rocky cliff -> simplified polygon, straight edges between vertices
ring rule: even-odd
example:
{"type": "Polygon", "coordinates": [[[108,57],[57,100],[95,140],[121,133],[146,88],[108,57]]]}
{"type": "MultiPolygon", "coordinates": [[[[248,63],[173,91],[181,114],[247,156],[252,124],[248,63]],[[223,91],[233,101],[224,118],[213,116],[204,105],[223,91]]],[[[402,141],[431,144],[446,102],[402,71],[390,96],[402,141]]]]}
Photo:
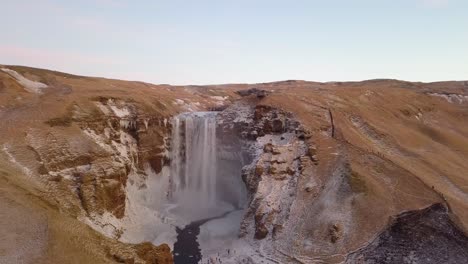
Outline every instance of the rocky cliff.
{"type": "MultiPolygon", "coordinates": [[[[78,219],[111,239],[119,239],[124,242],[139,243],[149,238],[136,231],[140,215],[128,208],[129,204],[140,206],[139,202],[129,199],[129,193],[133,190],[144,192],[147,182],[161,174],[163,167],[168,164],[168,152],[171,127],[169,120],[174,113],[219,106],[223,104],[227,95],[202,88],[187,89],[153,85],[136,82],[127,82],[77,76],[55,72],[22,67],[4,67],[0,72],[1,96],[0,101],[1,131],[2,139],[0,145],[5,162],[3,170],[12,172],[4,175],[9,180],[17,181],[20,187],[32,192],[65,215],[78,219]],[[210,92],[212,97],[205,98],[210,92]]],[[[107,251],[111,259],[127,262],[172,263],[172,256],[167,246],[157,247],[149,243],[112,250],[104,243],[102,251],[107,251]]]]}
{"type": "MultiPolygon", "coordinates": [[[[447,257],[453,255],[466,256],[466,205],[468,200],[463,185],[465,179],[462,158],[466,153],[467,133],[465,123],[467,105],[460,101],[435,98],[427,89],[443,89],[390,81],[377,81],[369,83],[324,85],[320,84],[285,84],[292,89],[277,89],[269,96],[250,96],[251,104],[232,112],[245,113],[245,118],[231,122],[240,126],[241,136],[256,146],[254,162],[245,168],[243,176],[250,192],[250,203],[241,226],[241,235],[250,241],[250,246],[261,249],[256,254],[273,262],[286,263],[333,263],[345,261],[352,263],[406,263],[433,263],[438,260],[448,263],[462,263],[461,258],[447,257]],[[445,237],[439,244],[428,228],[445,237]],[[408,217],[400,221],[400,212],[415,215],[414,222],[408,217]],[[393,218],[397,218],[398,226],[405,226],[397,229],[393,218]],[[348,256],[349,252],[361,252],[348,256]]],[[[257,85],[263,89],[272,89],[271,85],[257,85]]],[[[458,88],[465,91],[465,86],[460,82],[458,88]]]]}

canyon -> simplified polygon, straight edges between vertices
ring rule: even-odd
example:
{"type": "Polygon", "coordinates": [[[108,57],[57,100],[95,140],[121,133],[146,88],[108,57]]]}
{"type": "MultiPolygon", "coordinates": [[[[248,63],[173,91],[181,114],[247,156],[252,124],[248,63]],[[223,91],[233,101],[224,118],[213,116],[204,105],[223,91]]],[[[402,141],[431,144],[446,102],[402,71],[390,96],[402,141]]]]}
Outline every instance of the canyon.
{"type": "Polygon", "coordinates": [[[0,263],[359,263],[464,263],[468,258],[468,99],[468,82],[417,83],[386,79],[357,82],[332,82],[324,83],[293,80],[268,83],[194,86],[173,86],[81,76],[30,67],[0,65],[0,201],[1,221],[0,263]]]}

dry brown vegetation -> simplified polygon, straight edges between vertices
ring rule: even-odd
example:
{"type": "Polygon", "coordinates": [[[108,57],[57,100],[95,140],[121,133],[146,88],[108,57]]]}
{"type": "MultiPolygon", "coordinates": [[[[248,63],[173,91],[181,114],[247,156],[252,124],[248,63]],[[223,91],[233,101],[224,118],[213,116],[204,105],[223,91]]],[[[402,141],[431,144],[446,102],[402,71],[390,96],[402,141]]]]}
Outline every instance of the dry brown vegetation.
{"type": "MultiPolygon", "coordinates": [[[[318,164],[313,170],[319,181],[325,182],[338,162],[345,162],[349,168],[348,180],[352,191],[359,194],[353,199],[352,208],[356,232],[348,233],[345,241],[334,238],[335,247],[330,253],[329,261],[335,261],[345,254],[365,244],[389,223],[389,218],[404,211],[420,209],[435,203],[447,203],[450,209],[450,217],[466,233],[468,229],[468,115],[468,103],[450,103],[442,98],[428,95],[432,92],[468,95],[468,88],[464,82],[414,83],[391,80],[375,80],[359,82],[322,83],[299,81],[290,81],[250,85],[239,85],[179,87],[78,76],[51,71],[17,66],[7,66],[30,79],[46,83],[50,86],[40,95],[28,93],[9,75],[0,70],[0,149],[7,145],[25,167],[38,168],[34,154],[27,150],[28,134],[38,130],[42,133],[59,135],[65,139],[79,139],[83,137],[77,120],[84,122],[96,121],[100,116],[94,102],[117,98],[134,103],[142,115],[166,118],[186,110],[174,103],[177,98],[201,103],[200,110],[209,109],[215,102],[207,95],[230,96],[232,101],[239,98],[235,91],[254,87],[273,91],[270,95],[261,100],[262,105],[271,106],[292,113],[312,136],[308,139],[308,143],[315,146],[318,164]],[[71,117],[73,107],[81,109],[82,117],[71,117]]],[[[14,218],[2,218],[0,225],[4,236],[13,236],[6,227],[25,228],[18,241],[33,237],[45,247],[35,255],[24,255],[41,263],[104,263],[116,261],[121,255],[131,255],[127,246],[105,238],[70,216],[70,211],[61,207],[60,197],[53,197],[34,179],[29,177],[11,162],[7,153],[1,152],[0,211],[19,218],[27,217],[43,232],[36,238],[24,223],[14,218]]],[[[154,249],[145,250],[145,243],[135,250],[141,259],[153,259],[154,249]]],[[[0,255],[9,253],[14,245],[0,244],[0,255]]],[[[306,212],[296,212],[307,220],[306,212]]]]}

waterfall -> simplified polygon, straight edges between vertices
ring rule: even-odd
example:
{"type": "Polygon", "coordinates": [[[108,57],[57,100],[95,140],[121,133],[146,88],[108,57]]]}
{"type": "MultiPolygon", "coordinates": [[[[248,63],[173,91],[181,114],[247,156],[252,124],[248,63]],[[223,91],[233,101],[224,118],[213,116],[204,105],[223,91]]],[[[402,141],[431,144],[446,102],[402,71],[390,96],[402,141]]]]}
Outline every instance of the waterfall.
{"type": "Polygon", "coordinates": [[[177,239],[174,245],[174,263],[198,263],[202,258],[202,254],[206,254],[206,258],[219,252],[224,252],[227,245],[231,243],[237,239],[243,215],[243,210],[247,202],[247,191],[241,177],[242,168],[245,164],[243,156],[243,143],[234,132],[221,126],[217,132],[217,124],[223,124],[222,116],[215,112],[193,112],[177,115],[172,118],[172,128],[170,157],[171,161],[169,177],[165,178],[169,186],[167,198],[160,211],[163,218],[168,220],[172,227],[176,227],[177,239]]]}
{"type": "Polygon", "coordinates": [[[187,220],[195,220],[219,214],[226,210],[228,206],[219,199],[218,191],[217,166],[218,162],[217,153],[216,124],[216,112],[196,112],[182,114],[173,118],[172,122],[171,171],[171,189],[169,193],[169,199],[177,206],[174,213],[187,220]]]}

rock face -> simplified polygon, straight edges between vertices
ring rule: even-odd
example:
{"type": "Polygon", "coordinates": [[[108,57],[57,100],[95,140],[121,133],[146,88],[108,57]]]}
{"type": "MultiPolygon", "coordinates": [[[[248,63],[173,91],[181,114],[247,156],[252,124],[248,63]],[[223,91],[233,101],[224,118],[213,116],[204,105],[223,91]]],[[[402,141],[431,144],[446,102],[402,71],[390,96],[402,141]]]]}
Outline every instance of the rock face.
{"type": "MultiPolygon", "coordinates": [[[[296,194],[297,185],[297,181],[299,177],[301,164],[300,157],[305,153],[305,145],[301,141],[292,140],[293,141],[284,145],[274,142],[279,145],[273,145],[273,143],[267,143],[265,150],[256,161],[253,173],[247,173],[246,180],[251,189],[255,189],[247,217],[252,213],[255,221],[255,239],[264,239],[269,235],[273,237],[277,236],[281,231],[289,215],[289,210],[296,194]]],[[[243,226],[247,229],[249,227],[243,226]]]]}
{"type": "Polygon", "coordinates": [[[160,247],[156,247],[152,244],[148,242],[144,243],[142,243],[135,246],[134,247],[136,250],[138,256],[147,263],[164,264],[169,264],[173,263],[173,260],[170,249],[167,245],[164,245],[160,247]]]}
{"type": "Polygon", "coordinates": [[[243,97],[247,96],[254,95],[258,98],[263,98],[269,94],[270,93],[269,91],[256,88],[249,88],[251,89],[244,90],[240,90],[236,92],[238,94],[243,97]]]}
{"type": "Polygon", "coordinates": [[[411,211],[398,215],[391,225],[372,242],[368,246],[349,255],[347,259],[347,263],[464,263],[468,258],[468,238],[452,221],[448,215],[448,210],[441,204],[435,204],[427,208],[417,211],[411,211]]]}
{"type": "MultiPolygon", "coordinates": [[[[59,193],[51,194],[56,197],[60,195],[64,198],[57,201],[72,214],[79,216],[82,211],[91,219],[97,215],[103,215],[106,211],[118,219],[123,217],[125,213],[126,187],[130,172],[137,173],[145,177],[145,166],[149,166],[155,173],[159,173],[168,160],[166,153],[167,146],[164,140],[170,130],[167,120],[156,113],[142,112],[142,107],[136,103],[109,98],[100,97],[90,102],[95,105],[85,108],[77,104],[70,108],[67,116],[61,117],[62,120],[69,119],[67,123],[60,123],[56,121],[47,123],[52,127],[59,127],[61,131],[46,132],[39,130],[30,130],[27,135],[30,150],[34,152],[40,165],[38,171],[47,182],[51,191],[59,193]],[[72,131],[73,126],[79,127],[84,138],[77,138],[79,131],[72,131]],[[70,134],[63,135],[62,131],[70,129],[70,134]],[[71,133],[75,133],[75,138],[69,138],[71,133]]],[[[121,230],[114,229],[114,235],[117,236],[121,230]]]]}

